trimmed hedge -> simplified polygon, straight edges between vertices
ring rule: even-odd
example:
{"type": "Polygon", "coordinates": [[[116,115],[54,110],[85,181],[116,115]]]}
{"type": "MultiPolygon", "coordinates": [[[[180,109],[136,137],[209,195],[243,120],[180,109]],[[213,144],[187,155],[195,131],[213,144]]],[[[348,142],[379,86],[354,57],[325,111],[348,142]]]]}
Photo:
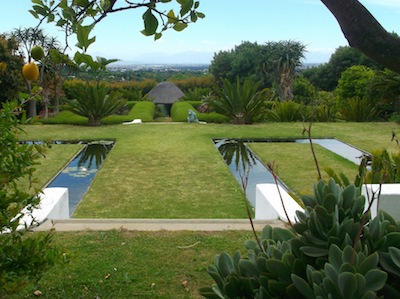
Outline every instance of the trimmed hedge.
{"type": "Polygon", "coordinates": [[[156,106],[153,102],[143,101],[136,103],[131,110],[129,114],[130,120],[130,121],[134,119],[140,119],[144,122],[149,122],[153,121],[155,112],[156,106]]]}
{"type": "Polygon", "coordinates": [[[228,118],[220,114],[215,112],[209,113],[201,113],[196,110],[189,102],[183,101],[181,102],[176,102],[172,105],[171,112],[171,116],[173,121],[176,122],[187,122],[188,113],[189,109],[193,110],[196,114],[199,121],[203,121],[213,123],[222,123],[229,122],[228,118]]]}
{"type": "Polygon", "coordinates": [[[79,125],[87,125],[89,120],[85,117],[80,116],[72,113],[73,112],[67,111],[63,111],[59,113],[54,117],[46,119],[39,119],[38,122],[45,124],[60,124],[79,125]]]}
{"type": "MultiPolygon", "coordinates": [[[[130,101],[129,106],[133,106],[128,115],[112,115],[102,119],[102,124],[106,125],[119,124],[125,122],[131,121],[134,119],[140,119],[144,122],[148,122],[153,121],[155,109],[155,104],[151,102],[139,102],[135,103],[130,101]]],[[[46,124],[59,124],[82,125],[87,125],[88,121],[86,117],[76,115],[71,112],[67,111],[63,111],[53,118],[43,119],[37,121],[46,124]]]]}

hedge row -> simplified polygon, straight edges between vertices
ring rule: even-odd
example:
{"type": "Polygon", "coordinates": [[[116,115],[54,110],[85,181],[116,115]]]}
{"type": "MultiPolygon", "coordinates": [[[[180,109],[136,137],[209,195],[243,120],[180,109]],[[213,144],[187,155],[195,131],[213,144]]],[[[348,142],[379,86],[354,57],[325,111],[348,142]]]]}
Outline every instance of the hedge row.
{"type": "Polygon", "coordinates": [[[176,122],[187,122],[188,112],[190,109],[195,112],[199,121],[209,122],[216,123],[224,123],[229,122],[228,118],[220,114],[215,112],[209,113],[201,113],[196,110],[189,102],[183,101],[178,101],[173,104],[171,110],[171,116],[173,121],[176,122]]]}

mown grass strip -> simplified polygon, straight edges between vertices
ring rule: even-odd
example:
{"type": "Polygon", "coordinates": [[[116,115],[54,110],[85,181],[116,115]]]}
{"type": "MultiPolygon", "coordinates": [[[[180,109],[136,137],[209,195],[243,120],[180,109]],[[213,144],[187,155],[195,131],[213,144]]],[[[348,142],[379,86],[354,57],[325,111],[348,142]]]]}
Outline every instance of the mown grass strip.
{"type": "MultiPolygon", "coordinates": [[[[209,124],[205,125],[181,123],[177,124],[115,125],[96,127],[57,125],[29,126],[24,128],[28,134],[27,139],[45,140],[50,139],[103,139],[115,138],[117,142],[95,179],[87,195],[77,210],[75,217],[102,218],[246,218],[246,214],[241,190],[212,143],[211,138],[297,138],[302,137],[303,124],[299,123],[282,123],[235,126],[224,124],[209,124]]],[[[313,137],[334,137],[368,151],[383,147],[396,152],[398,147],[391,141],[391,132],[399,129],[396,123],[324,123],[313,125],[313,137]]],[[[301,158],[301,167],[306,166],[312,169],[309,174],[301,174],[298,170],[289,172],[295,174],[298,180],[296,189],[300,192],[310,190],[316,179],[314,163],[301,158]]],[[[285,163],[289,165],[298,160],[297,156],[283,155],[279,159],[280,169],[278,174],[283,175],[283,167],[285,163]]],[[[327,165],[341,172],[342,167],[335,168],[337,160],[328,160],[327,165]]],[[[304,157],[312,158],[306,144],[304,157]]],[[[61,152],[61,156],[66,162],[71,158],[61,152]]],[[[271,161],[271,156],[261,158],[266,161],[271,161]]],[[[273,151],[279,154],[280,148],[273,151]]]]}
{"type": "MultiPolygon", "coordinates": [[[[318,173],[311,151],[310,144],[289,143],[281,142],[279,143],[249,143],[249,146],[265,164],[269,163],[274,164],[277,175],[284,181],[287,186],[299,196],[302,194],[308,194],[312,193],[313,184],[318,181],[318,173]]],[[[325,171],[326,167],[330,167],[338,173],[342,172],[353,182],[358,172],[358,165],[357,165],[314,143],[314,147],[318,163],[323,179],[329,179],[325,171]]]]}
{"type": "Polygon", "coordinates": [[[55,240],[64,248],[66,263],[56,266],[49,270],[36,286],[32,285],[26,287],[21,294],[9,297],[10,299],[34,297],[33,292],[37,290],[41,290],[43,299],[86,298],[120,298],[183,299],[202,298],[198,293],[199,288],[211,285],[213,282],[206,272],[207,267],[212,263],[215,255],[223,251],[233,254],[237,249],[242,249],[245,241],[252,238],[251,232],[135,232],[112,231],[104,232],[56,233],[55,240]]]}

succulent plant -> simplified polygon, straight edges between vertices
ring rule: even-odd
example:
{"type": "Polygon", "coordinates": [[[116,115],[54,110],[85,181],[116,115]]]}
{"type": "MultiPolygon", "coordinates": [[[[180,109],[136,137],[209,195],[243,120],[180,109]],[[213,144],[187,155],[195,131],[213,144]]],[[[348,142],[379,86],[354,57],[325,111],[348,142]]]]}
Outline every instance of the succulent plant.
{"type": "Polygon", "coordinates": [[[238,251],[231,257],[227,252],[217,256],[214,265],[208,268],[208,272],[217,284],[211,287],[201,288],[200,293],[207,298],[322,298],[358,298],[362,299],[377,298],[400,298],[400,226],[390,215],[382,211],[372,220],[368,202],[355,185],[340,186],[331,178],[328,182],[320,181],[314,185],[314,196],[307,195],[302,197],[305,208],[304,212],[297,211],[298,222],[291,229],[273,228],[266,225],[261,234],[261,246],[253,240],[245,242],[247,252],[245,256],[238,251]]]}

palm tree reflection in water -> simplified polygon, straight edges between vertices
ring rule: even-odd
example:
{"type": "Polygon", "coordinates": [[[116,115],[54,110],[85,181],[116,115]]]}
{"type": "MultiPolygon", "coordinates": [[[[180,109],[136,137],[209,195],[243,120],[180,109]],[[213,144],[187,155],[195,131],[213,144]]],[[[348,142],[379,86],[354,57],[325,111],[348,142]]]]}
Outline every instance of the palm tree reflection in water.
{"type": "MultiPolygon", "coordinates": [[[[221,155],[245,193],[248,201],[254,208],[255,202],[256,184],[271,183],[275,184],[275,181],[271,173],[250,149],[248,148],[247,143],[253,140],[235,139],[219,139],[214,141],[216,146],[220,152],[221,155]]],[[[280,180],[279,183],[283,188],[287,190],[287,188],[280,180]]]]}

